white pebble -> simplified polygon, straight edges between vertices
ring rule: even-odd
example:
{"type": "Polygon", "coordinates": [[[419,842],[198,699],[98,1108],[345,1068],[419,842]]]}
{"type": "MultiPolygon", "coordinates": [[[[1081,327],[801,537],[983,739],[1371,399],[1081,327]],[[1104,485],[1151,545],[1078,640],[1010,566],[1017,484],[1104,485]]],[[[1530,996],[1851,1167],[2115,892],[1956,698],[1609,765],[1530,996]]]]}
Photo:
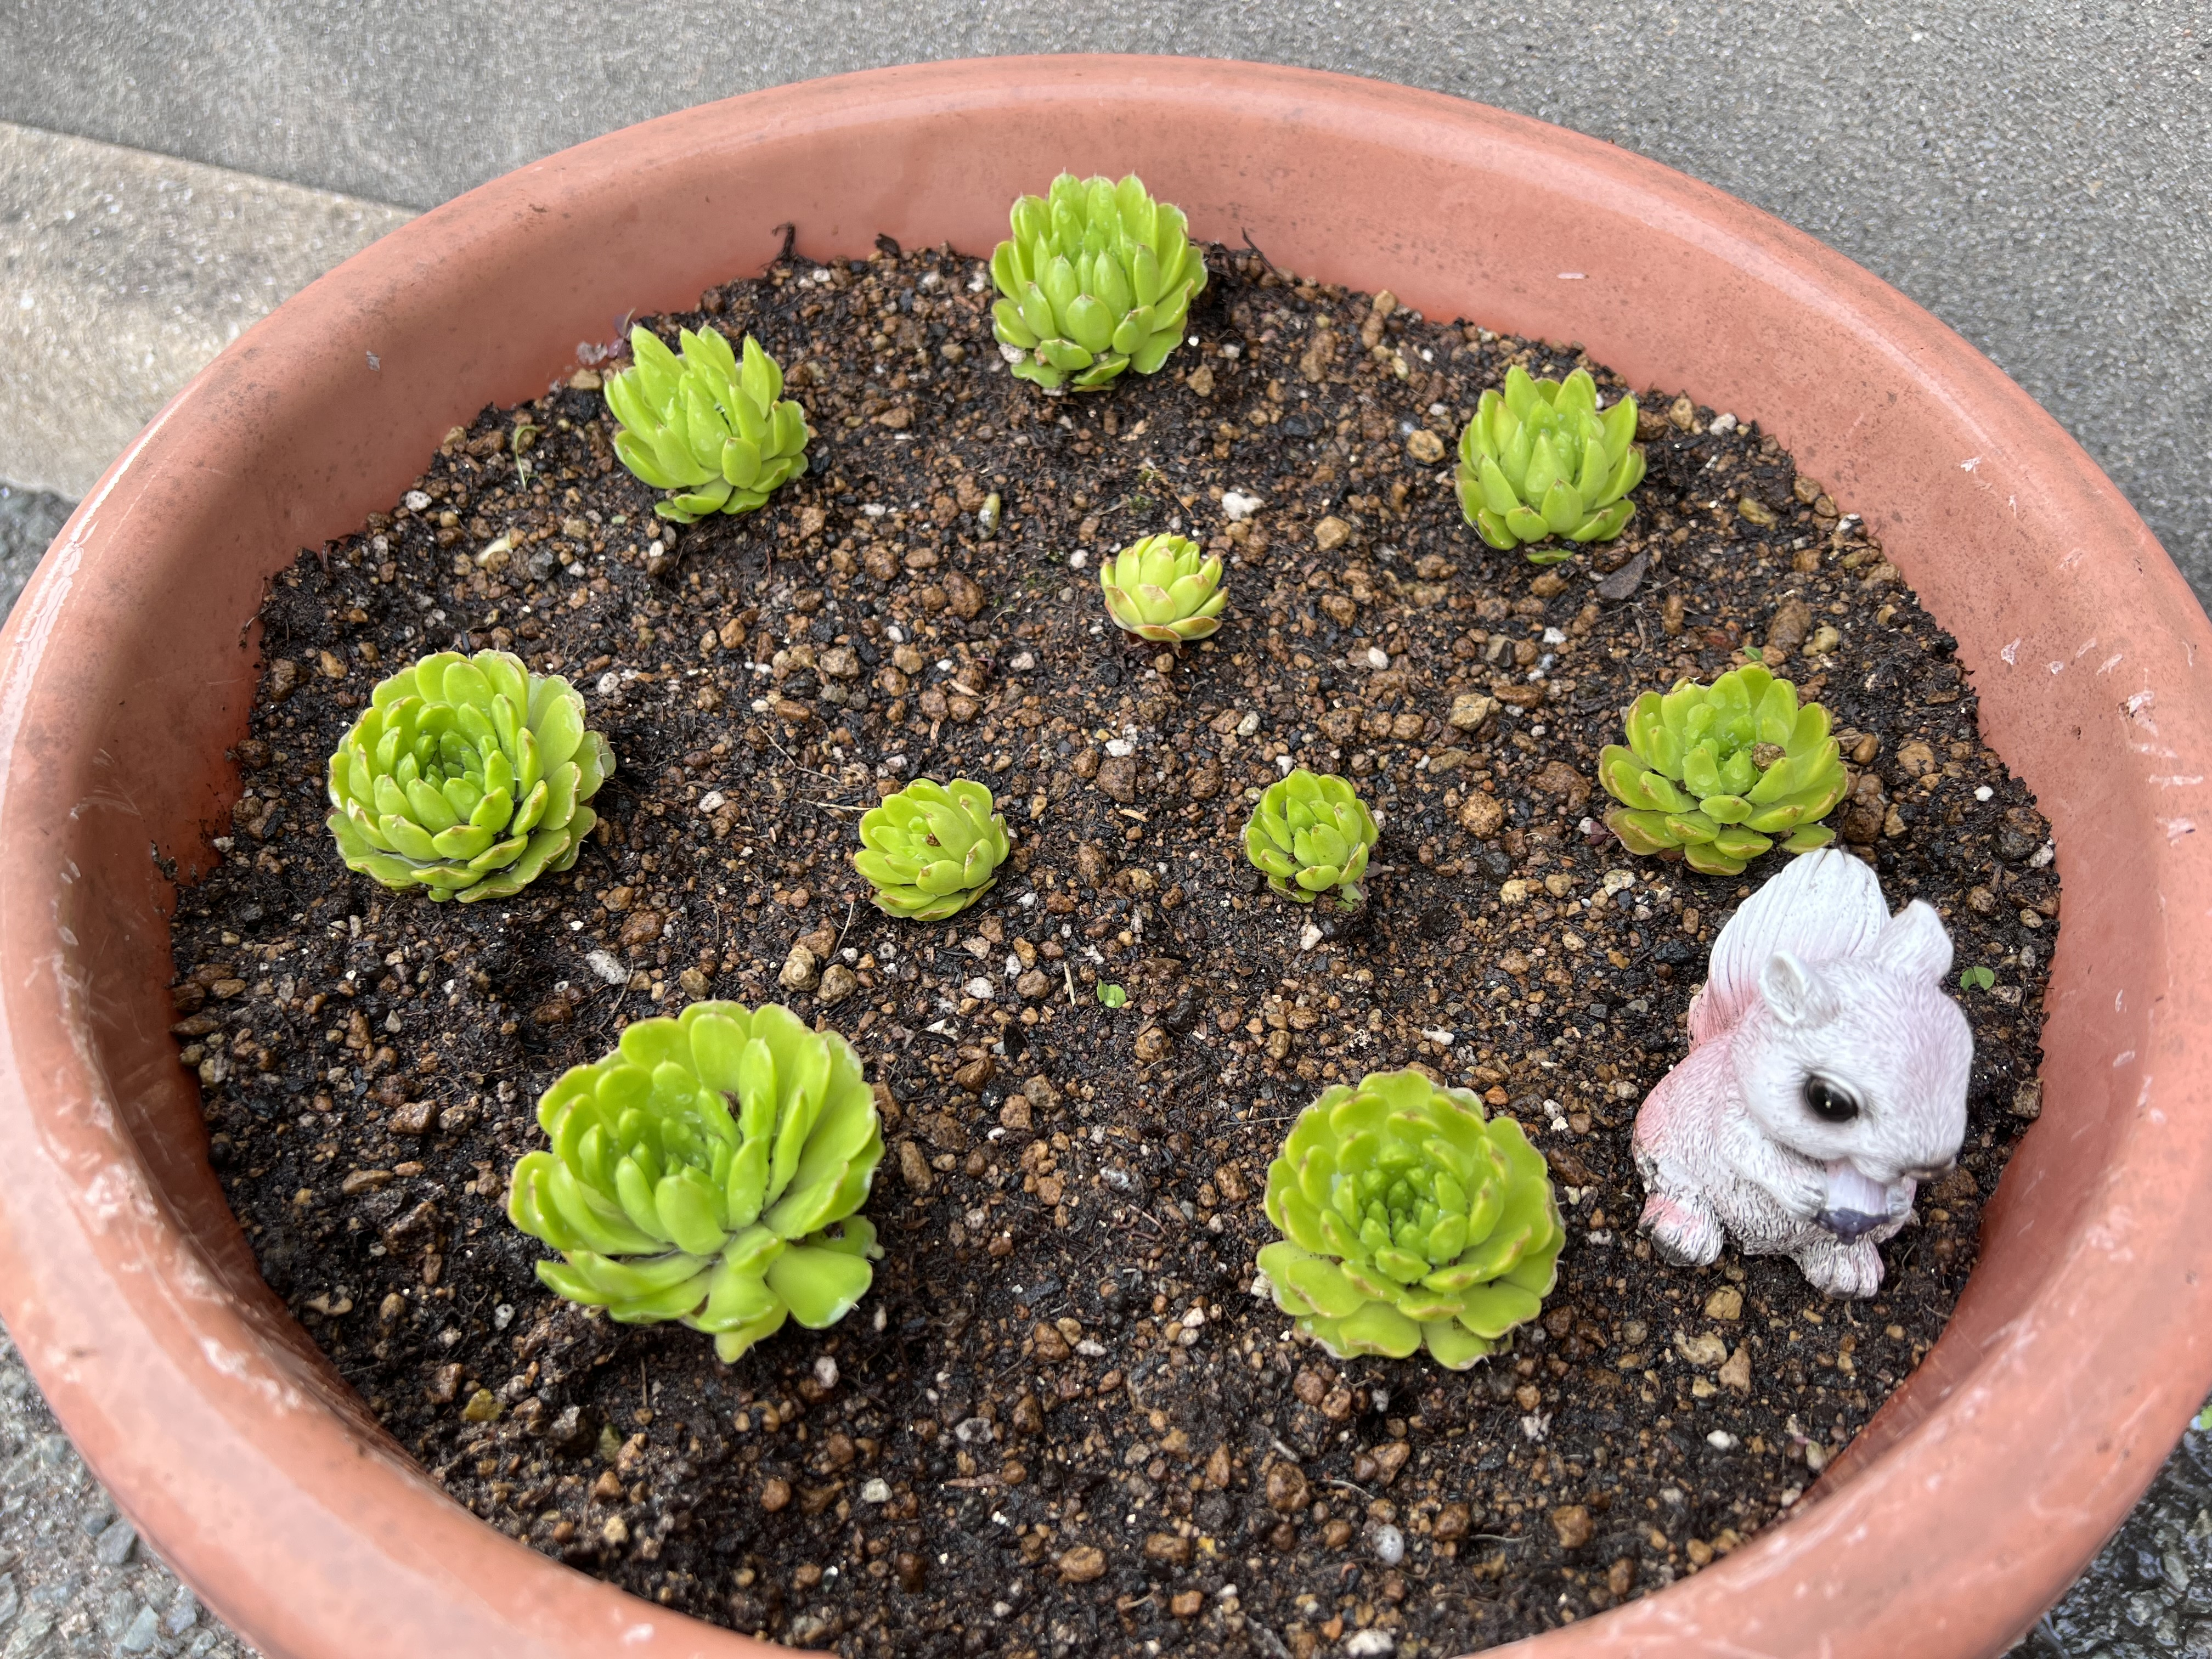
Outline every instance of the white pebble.
{"type": "Polygon", "coordinates": [[[1375,670],[1387,669],[1390,664],[1388,653],[1379,647],[1370,647],[1365,653],[1365,665],[1375,670]]]}
{"type": "Polygon", "coordinates": [[[1261,724],[1261,717],[1257,712],[1245,714],[1235,728],[1235,734],[1241,738],[1248,738],[1257,732],[1261,724]]]}
{"type": "Polygon", "coordinates": [[[1108,741],[1104,745],[1107,755],[1115,757],[1126,757],[1133,754],[1135,745],[1133,740],[1127,738],[1114,738],[1108,741]]]}
{"type": "Polygon", "coordinates": [[[1226,517],[1233,522],[1247,520],[1260,507],[1265,505],[1263,499],[1255,495],[1245,494],[1231,490],[1224,493],[1222,501],[1223,510],[1226,517]]]}
{"type": "Polygon", "coordinates": [[[1373,1523],[1367,1529],[1368,1547],[1377,1560],[1385,1566],[1395,1566],[1401,1561],[1405,1553],[1405,1540],[1400,1529],[1388,1523],[1373,1523]]]}
{"type": "Polygon", "coordinates": [[[431,498],[424,492],[418,489],[407,492],[404,498],[404,505],[410,512],[421,513],[428,510],[431,505],[431,498]]]}
{"type": "Polygon", "coordinates": [[[818,1386],[826,1389],[835,1387],[839,1378],[839,1368],[834,1357],[825,1354],[817,1358],[812,1367],[814,1378],[818,1386]]]}
{"type": "Polygon", "coordinates": [[[1978,801],[1985,802],[1992,798],[1994,792],[1990,787],[1984,785],[1977,787],[1974,793],[1975,798],[1978,801]]]}
{"type": "Polygon", "coordinates": [[[586,954],[586,962],[595,975],[609,985],[626,985],[629,977],[629,970],[617,959],[604,950],[596,950],[586,954]]]}
{"type": "Polygon", "coordinates": [[[1072,568],[1081,568],[1086,565],[1088,555],[1085,550],[1079,549],[1070,554],[1067,562],[1072,568]]]}
{"type": "Polygon", "coordinates": [[[1723,1430],[1715,1430],[1705,1437],[1707,1443],[1717,1449],[1725,1451],[1733,1449],[1740,1443],[1736,1437],[1723,1430]]]}
{"type": "Polygon", "coordinates": [[[726,797],[720,790],[708,791],[698,802],[698,810],[703,813],[713,814],[726,804],[726,797]]]}
{"type": "Polygon", "coordinates": [[[1380,1629],[1370,1628],[1352,1632],[1343,1643],[1343,1652],[1355,1659],[1376,1659],[1392,1653],[1395,1649],[1395,1639],[1389,1633],[1380,1629]]]}
{"type": "Polygon", "coordinates": [[[887,1503],[891,1496],[890,1489],[887,1481],[879,1477],[872,1479],[864,1484],[860,1494],[864,1502],[878,1504],[887,1503]]]}
{"type": "Polygon", "coordinates": [[[969,981],[964,988],[966,994],[979,1000],[990,1000],[993,995],[993,988],[990,981],[981,976],[978,976],[969,981]]]}

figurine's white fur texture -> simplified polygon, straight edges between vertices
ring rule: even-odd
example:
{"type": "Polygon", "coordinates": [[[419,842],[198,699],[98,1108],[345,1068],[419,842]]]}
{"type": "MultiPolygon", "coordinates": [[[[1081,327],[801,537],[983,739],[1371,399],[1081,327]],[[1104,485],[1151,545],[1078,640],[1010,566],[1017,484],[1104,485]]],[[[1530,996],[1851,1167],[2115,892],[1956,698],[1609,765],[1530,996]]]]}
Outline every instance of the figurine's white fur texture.
{"type": "Polygon", "coordinates": [[[1856,858],[1832,848],[1796,857],[1741,907],[1715,941],[1707,982],[1690,1006],[1691,1051],[1646,1097],[1634,1127],[1633,1153],[1648,1194],[1640,1224],[1663,1256],[1684,1265],[1707,1265],[1720,1252],[1724,1228],[1747,1254],[1789,1254],[1814,1285],[1832,1297],[1870,1297],[1883,1277],[1879,1246],[1905,1224],[1917,1182],[1948,1172],[1963,1141],[1972,1043],[1966,1019],[1942,988],[1952,962],[1952,945],[1935,910],[1917,900],[1891,917],[1873,872],[1856,858]]]}

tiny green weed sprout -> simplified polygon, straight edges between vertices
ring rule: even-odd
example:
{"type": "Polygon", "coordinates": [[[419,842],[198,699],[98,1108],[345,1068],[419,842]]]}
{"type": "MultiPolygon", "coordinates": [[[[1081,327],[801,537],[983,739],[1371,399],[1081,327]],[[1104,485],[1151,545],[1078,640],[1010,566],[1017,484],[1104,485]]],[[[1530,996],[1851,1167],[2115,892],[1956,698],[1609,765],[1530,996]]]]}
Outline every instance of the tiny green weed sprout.
{"type": "Polygon", "coordinates": [[[1367,1353],[1404,1358],[1424,1347],[1443,1366],[1462,1370],[1493,1349],[1511,1328],[1535,1317],[1553,1285],[1565,1234],[1545,1161],[1510,1117],[1486,1121],[1480,1098],[1469,1090],[1439,1087],[1420,1071],[1370,1073],[1357,1085],[1333,1085],[1300,1115],[1268,1172],[1264,1211],[1284,1238],[1260,1250],[1257,1261],[1279,1307],[1339,1359],[1367,1353]]]}
{"type": "Polygon", "coordinates": [[[1101,981],[1097,988],[1097,999],[1103,1006],[1111,1009],[1121,1007],[1127,1002],[1127,994],[1123,987],[1116,983],[1101,981]]]}
{"type": "Polygon", "coordinates": [[[1085,180],[1063,173],[1043,198],[1024,196],[1011,210],[1012,238],[997,245],[990,266],[1000,298],[994,307],[994,333],[1016,375],[1051,391],[1097,389],[1110,384],[1127,368],[1146,375],[1157,371],[1182,339],[1189,302],[1206,285],[1204,259],[1188,240],[1185,215],[1171,205],[1155,201],[1133,173],[1116,183],[1101,176],[1085,180]]]}
{"type": "Polygon", "coordinates": [[[632,329],[633,366],[605,380],[605,398],[622,426],[613,442],[618,457],[635,477],[654,488],[677,492],[655,506],[659,517],[685,524],[714,513],[739,514],[760,507],[776,488],[805,471],[809,430],[799,404],[781,398],[783,374],[777,362],[750,335],[744,341],[742,364],[722,334],[714,329],[682,331],[680,356],[641,325],[632,329]]]}
{"type": "Polygon", "coordinates": [[[562,1253],[562,1261],[539,1261],[537,1274],[556,1293],[629,1324],[678,1321],[715,1337],[718,1357],[731,1363],[792,1317],[811,1330],[836,1325],[870,1288],[874,1228],[860,1215],[884,1149],[872,1093],[852,1047],[836,1032],[816,1032],[781,1006],[702,1001],[675,1018],[644,1018],[624,1030],[617,1049],[596,1063],[571,1068],[542,1097],[538,1116],[552,1147],[526,1153],[514,1170],[508,1214],[517,1227],[562,1253]]]}
{"type": "Polygon", "coordinates": [[[453,652],[433,654],[381,682],[327,763],[328,827],[347,866],[396,891],[420,886],[434,900],[511,897],[544,872],[568,869],[597,817],[586,804],[616,764],[605,738],[586,727],[583,700],[564,678],[533,674],[512,653],[487,650],[469,658],[453,652]]]}
{"type": "Polygon", "coordinates": [[[1245,846],[1250,861],[1267,874],[1273,890],[1301,903],[1310,903],[1319,894],[1334,891],[1344,910],[1356,909],[1364,896],[1358,884],[1380,830],[1373,817],[1348,781],[1334,775],[1315,775],[1300,767],[1266,790],[1245,826],[1245,846]]]}
{"type": "Polygon", "coordinates": [[[1010,841],[1003,815],[995,811],[993,793],[981,783],[958,779],[945,786],[919,778],[863,815],[859,830],[864,847],[854,854],[854,868],[874,887],[873,902],[884,914],[923,921],[939,921],[958,913],[981,898],[994,884],[998,869],[1010,855],[1010,841]]]}
{"type": "Polygon", "coordinates": [[[1986,965],[1974,965],[1963,970],[1959,979],[1962,989],[1972,991],[1990,989],[1996,982],[1996,973],[1986,965]]]}
{"type": "Polygon", "coordinates": [[[1825,707],[1815,702],[1799,708],[1794,686],[1756,664],[1721,674],[1710,687],[1684,680],[1666,695],[1646,691],[1626,718],[1628,746],[1607,745],[1600,756],[1599,775],[1605,788],[1620,805],[1608,811],[1605,821],[1630,852],[1646,855],[1680,847],[1691,867],[1705,873],[1735,875],[1782,837],[1785,851],[1807,852],[1833,841],[1833,832],[1819,823],[1843,798],[1847,781],[1825,707]]]}
{"type": "MultiPolygon", "coordinates": [[[[1577,368],[1563,381],[1534,380],[1517,364],[1508,372],[1503,392],[1486,389],[1460,442],[1457,486],[1464,516],[1489,544],[1502,550],[1545,543],[1558,536],[1579,544],[1617,537],[1634,512],[1628,495],[1644,476],[1644,455],[1632,443],[1638,422],[1635,398],[1626,395],[1600,415],[1594,380],[1577,368]]],[[[1552,547],[1528,552],[1531,562],[1554,563],[1572,556],[1572,547],[1552,547]]]]}
{"type": "Polygon", "coordinates": [[[1150,641],[1175,644],[1206,638],[1217,631],[1228,594],[1221,588],[1222,565],[1218,558],[1205,555],[1196,544],[1180,536],[1163,533],[1139,538],[1102,562],[1100,578],[1103,600],[1115,623],[1129,634],[1150,641]]]}

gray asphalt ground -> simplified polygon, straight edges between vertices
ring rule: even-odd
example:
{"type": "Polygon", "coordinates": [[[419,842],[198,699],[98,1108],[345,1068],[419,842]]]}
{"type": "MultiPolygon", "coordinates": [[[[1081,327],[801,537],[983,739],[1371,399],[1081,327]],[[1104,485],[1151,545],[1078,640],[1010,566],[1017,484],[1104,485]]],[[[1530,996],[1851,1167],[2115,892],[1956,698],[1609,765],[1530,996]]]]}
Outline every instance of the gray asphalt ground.
{"type": "MultiPolygon", "coordinates": [[[[0,610],[12,600],[69,508],[137,428],[226,340],[328,265],[418,210],[567,144],[705,100],[854,68],[994,53],[1115,50],[1240,58],[1338,70],[1476,98],[1620,143],[1758,204],[1867,265],[1962,331],[2048,408],[2113,477],[2197,587],[2212,593],[2212,0],[1912,5],[1908,0],[1787,0],[1779,7],[1607,0],[1540,10],[1393,5],[1380,0],[1134,0],[1085,13],[1036,0],[975,8],[647,0],[615,9],[585,0],[366,0],[342,8],[301,0],[0,0],[0,610]]],[[[0,1338],[0,1659],[84,1654],[240,1655],[112,1513],[0,1338]]],[[[2044,1659],[2212,1657],[2212,1437],[2190,1436],[2123,1531],[2021,1651],[2044,1659]]]]}

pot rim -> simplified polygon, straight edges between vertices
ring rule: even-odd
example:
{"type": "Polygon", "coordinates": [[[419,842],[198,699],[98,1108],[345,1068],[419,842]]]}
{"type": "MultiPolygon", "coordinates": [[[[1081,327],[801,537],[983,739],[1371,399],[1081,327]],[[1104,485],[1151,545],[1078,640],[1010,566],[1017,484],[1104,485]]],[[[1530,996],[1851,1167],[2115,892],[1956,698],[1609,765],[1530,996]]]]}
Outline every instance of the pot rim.
{"type": "Polygon", "coordinates": [[[143,867],[149,839],[186,874],[212,858],[201,833],[239,787],[220,750],[244,726],[255,676],[209,667],[296,547],[347,532],[411,479],[441,432],[488,401],[516,402],[618,307],[667,309],[771,252],[785,216],[814,256],[866,254],[878,228],[922,224],[971,249],[994,241],[1029,138],[1049,134],[1078,167],[1139,171],[1210,240],[1252,231],[1280,264],[1522,333],[1577,339],[1632,380],[1755,410],[1809,469],[1853,495],[1980,682],[1984,735],[2036,788],[2057,834],[2070,906],[2047,1000],[2048,1105],[1986,1209],[1983,1258],[1941,1342],[1795,1514],[1690,1581],[1525,1645],[1566,1655],[1994,1653],[2034,1620],[2124,1516],[2212,1382],[2212,1242],[2166,1220],[2212,1184],[2212,1079],[2190,1062],[2212,1002],[2205,963],[2212,874],[2194,836],[2212,708],[2192,671],[2212,629],[2162,550],[2093,463],[2025,393],[1949,330],[1842,256],[1721,192],[1609,145],[1485,106],[1347,76],[1209,59],[1076,57],[974,60],[868,71],[756,93],[659,118],[521,168],[415,220],[319,280],[231,345],[156,417],[70,518],[7,624],[0,690],[0,1308],[51,1404],[125,1511],[216,1612],[275,1659],[476,1650],[488,1656],[777,1652],[588,1579],[477,1522],[403,1456],[265,1288],[207,1166],[195,1096],[166,1052],[166,885],[143,867]],[[684,204],[702,212],[669,236],[655,218],[684,204]]]}

